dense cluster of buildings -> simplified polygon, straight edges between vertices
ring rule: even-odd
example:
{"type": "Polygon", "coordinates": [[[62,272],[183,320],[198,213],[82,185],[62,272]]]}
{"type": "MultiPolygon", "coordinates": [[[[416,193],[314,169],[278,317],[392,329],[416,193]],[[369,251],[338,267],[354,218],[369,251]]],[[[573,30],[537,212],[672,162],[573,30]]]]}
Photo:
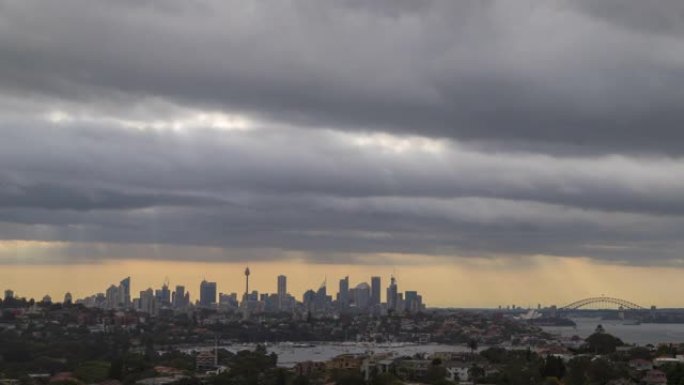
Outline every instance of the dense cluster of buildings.
{"type": "MultiPolygon", "coordinates": [[[[564,337],[547,334],[526,320],[501,311],[434,309],[413,314],[411,308],[412,292],[399,293],[396,280],[391,279],[383,297],[379,278],[350,287],[347,276],[339,281],[341,289],[334,299],[323,290],[308,291],[300,302],[287,293],[287,277],[279,276],[275,294],[253,294],[245,281],[245,296],[238,302],[237,295],[222,295],[235,301],[234,312],[204,311],[208,308],[219,309],[222,296],[215,283],[204,280],[200,285],[199,298],[191,304],[188,292],[181,286],[171,290],[167,281],[159,290],[147,289],[131,300],[129,278],[111,287],[104,293],[76,301],[89,306],[62,306],[45,297],[40,303],[19,298],[9,289],[0,304],[0,365],[0,381],[10,356],[4,346],[22,346],[25,351],[35,351],[17,372],[14,360],[5,369],[13,377],[0,385],[19,385],[20,371],[45,378],[44,382],[31,382],[36,385],[79,380],[76,373],[66,372],[67,362],[43,360],[41,348],[46,342],[59,347],[66,339],[92,348],[98,354],[109,355],[116,343],[125,343],[130,353],[144,357],[149,348],[161,349],[159,356],[151,356],[149,365],[155,369],[130,382],[140,385],[171,384],[194,377],[208,379],[220,373],[231,373],[230,354],[219,355],[219,346],[242,349],[255,341],[299,341],[268,344],[268,350],[283,352],[312,348],[311,352],[288,362],[286,367],[293,375],[307,377],[311,384],[328,384],[342,372],[353,373],[367,384],[385,375],[407,384],[444,384],[444,380],[462,384],[474,383],[511,384],[510,378],[527,378],[525,384],[574,383],[571,379],[582,375],[583,383],[662,385],[684,383],[684,345],[671,344],[639,346],[616,344],[609,350],[607,341],[614,341],[601,326],[596,328],[596,338],[564,337]],[[433,350],[433,344],[423,352],[403,348],[427,343],[466,345],[464,349],[433,350]],[[347,312],[350,316],[304,320],[302,316],[316,311],[337,315],[347,312]],[[403,306],[401,317],[373,317],[373,310],[389,314],[389,306],[403,306]],[[245,309],[263,313],[246,323],[240,319],[245,309]],[[333,356],[327,354],[325,346],[335,346],[333,350],[344,354],[333,356]],[[554,377],[564,382],[542,382],[546,377],[554,377]],[[605,376],[604,382],[595,382],[593,376],[605,376]],[[292,310],[292,316],[282,312],[284,308],[292,310]],[[491,347],[478,353],[478,346],[491,347]],[[156,341],[156,346],[148,346],[146,341],[156,341]],[[107,342],[100,347],[91,341],[107,342]],[[191,353],[180,353],[192,347],[191,353]],[[177,314],[176,309],[187,309],[177,314]]],[[[92,360],[92,352],[83,350],[74,362],[92,360]]],[[[66,295],[64,303],[71,303],[71,295],[66,295]]]]}
{"type": "Polygon", "coordinates": [[[307,290],[299,301],[287,291],[287,277],[281,274],[277,278],[277,293],[260,293],[255,290],[250,290],[249,283],[250,271],[248,267],[245,271],[245,290],[240,299],[237,293],[218,293],[217,282],[202,281],[199,288],[199,298],[191,302],[190,293],[184,286],[178,285],[172,291],[167,280],[160,289],[149,288],[140,292],[138,298],[131,298],[131,277],[124,278],[118,285],[112,285],[103,293],[99,293],[77,301],[85,306],[106,309],[132,309],[151,314],[157,314],[162,308],[183,311],[192,308],[208,308],[231,312],[241,312],[247,317],[253,314],[284,312],[294,312],[322,316],[330,316],[344,314],[375,314],[380,315],[393,314],[416,313],[425,309],[422,297],[417,291],[400,292],[394,275],[390,279],[390,283],[385,290],[385,302],[382,301],[382,279],[378,276],[371,277],[370,283],[362,282],[350,288],[349,277],[340,278],[338,292],[334,297],[328,293],[327,280],[316,290],[307,290]]]}
{"type": "Polygon", "coordinates": [[[386,302],[381,301],[381,277],[372,276],[370,285],[365,282],[360,283],[351,289],[348,276],[339,281],[339,289],[335,298],[327,294],[327,285],[325,281],[317,291],[309,290],[304,293],[302,303],[307,311],[315,313],[329,313],[333,312],[344,313],[371,313],[380,314],[412,312],[418,312],[424,309],[422,298],[416,291],[399,292],[395,277],[391,277],[390,284],[386,290],[386,302]]]}

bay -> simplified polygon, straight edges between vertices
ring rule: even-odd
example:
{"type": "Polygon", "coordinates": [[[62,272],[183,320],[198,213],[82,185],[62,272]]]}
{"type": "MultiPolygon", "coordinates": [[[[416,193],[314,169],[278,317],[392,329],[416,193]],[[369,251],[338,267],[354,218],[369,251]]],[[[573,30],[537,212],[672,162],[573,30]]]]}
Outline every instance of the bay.
{"type": "Polygon", "coordinates": [[[663,343],[677,343],[684,342],[684,324],[668,324],[644,323],[637,325],[631,325],[615,320],[603,320],[599,318],[571,318],[576,323],[576,327],[545,326],[541,328],[550,333],[559,335],[563,337],[569,337],[576,335],[582,338],[586,338],[593,333],[599,324],[603,326],[606,332],[620,338],[625,343],[643,346],[649,344],[657,345],[663,343]]]}

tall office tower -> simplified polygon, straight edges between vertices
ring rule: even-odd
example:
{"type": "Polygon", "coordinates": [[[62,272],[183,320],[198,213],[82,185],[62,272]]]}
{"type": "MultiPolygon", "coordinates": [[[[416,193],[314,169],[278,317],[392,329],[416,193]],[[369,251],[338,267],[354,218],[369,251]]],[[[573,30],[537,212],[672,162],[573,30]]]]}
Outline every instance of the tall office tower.
{"type": "Polygon", "coordinates": [[[316,302],[316,292],[311,289],[309,289],[304,293],[302,298],[302,302],[306,310],[310,312],[314,310],[315,300],[316,302]]]}
{"type": "Polygon", "coordinates": [[[63,305],[64,304],[72,304],[73,300],[72,294],[69,292],[67,292],[64,297],[63,305]]]}
{"type": "Polygon", "coordinates": [[[203,280],[200,285],[200,306],[206,307],[210,307],[212,305],[216,303],[217,297],[217,286],[216,282],[210,282],[203,280]]]}
{"type": "Polygon", "coordinates": [[[398,293],[396,302],[395,311],[397,313],[403,313],[405,310],[405,302],[403,297],[403,293],[398,293]]]}
{"type": "Polygon", "coordinates": [[[160,298],[162,304],[165,305],[169,305],[171,302],[171,293],[168,285],[168,281],[165,281],[161,289],[161,293],[160,298]]]}
{"type": "Polygon", "coordinates": [[[372,278],[371,276],[371,290],[370,305],[373,306],[379,305],[381,302],[381,277],[377,276],[373,276],[372,278]]]}
{"type": "Polygon", "coordinates": [[[344,311],[348,307],[349,303],[349,277],[347,276],[339,281],[338,305],[340,311],[344,311]]]}
{"type": "Polygon", "coordinates": [[[284,275],[279,275],[277,278],[277,285],[278,307],[279,311],[285,310],[285,303],[287,295],[287,277],[284,275]]]}
{"type": "Polygon", "coordinates": [[[319,287],[317,294],[320,298],[327,298],[327,280],[324,280],[324,281],[319,287]]]}
{"type": "Polygon", "coordinates": [[[156,306],[156,298],[154,292],[152,288],[148,288],[147,290],[140,292],[139,303],[139,311],[150,314],[155,314],[156,306]]]}
{"type": "Polygon", "coordinates": [[[98,293],[95,295],[94,302],[95,306],[99,308],[104,308],[106,305],[106,297],[104,293],[98,293]]]}
{"type": "Polygon", "coordinates": [[[184,303],[185,297],[185,290],[184,286],[180,285],[177,285],[175,289],[174,298],[174,305],[173,303],[174,308],[183,308],[187,305],[184,303]]]}
{"type": "Polygon", "coordinates": [[[406,291],[404,296],[405,306],[405,311],[414,313],[422,310],[422,297],[415,291],[406,291]]]}
{"type": "Polygon", "coordinates": [[[131,302],[130,287],[130,282],[131,280],[129,276],[120,282],[119,289],[119,298],[118,298],[120,305],[125,308],[129,307],[131,302]]]}
{"type": "Polygon", "coordinates": [[[112,284],[106,291],[105,296],[105,305],[107,309],[113,309],[117,308],[120,302],[119,298],[120,288],[112,284]]]}
{"type": "Polygon", "coordinates": [[[237,293],[226,294],[224,293],[220,293],[219,296],[219,306],[224,309],[227,310],[236,310],[238,307],[238,300],[237,293]]]}
{"type": "Polygon", "coordinates": [[[13,299],[15,294],[13,290],[7,289],[4,294],[4,300],[8,300],[13,299]]]}
{"type": "Polygon", "coordinates": [[[364,282],[357,285],[354,290],[354,303],[358,310],[363,310],[367,309],[370,303],[371,291],[371,287],[366,283],[364,282]]]}
{"type": "Polygon", "coordinates": [[[397,310],[398,300],[398,289],[394,275],[393,277],[392,275],[389,287],[387,289],[387,305],[388,311],[393,311],[397,310]]]}
{"type": "Polygon", "coordinates": [[[316,311],[324,311],[327,309],[329,300],[327,294],[327,280],[326,278],[319,288],[316,293],[315,303],[315,307],[316,311]]]}

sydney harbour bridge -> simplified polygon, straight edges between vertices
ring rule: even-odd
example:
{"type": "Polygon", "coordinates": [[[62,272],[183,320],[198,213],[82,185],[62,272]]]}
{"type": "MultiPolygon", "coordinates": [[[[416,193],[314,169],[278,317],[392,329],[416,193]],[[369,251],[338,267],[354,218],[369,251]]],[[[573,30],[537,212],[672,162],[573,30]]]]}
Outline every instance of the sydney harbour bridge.
{"type": "Polygon", "coordinates": [[[541,310],[535,315],[528,316],[529,318],[556,319],[571,317],[573,313],[589,311],[596,312],[606,319],[636,319],[641,320],[647,317],[652,318],[655,310],[653,306],[647,308],[632,301],[620,298],[602,295],[602,296],[584,298],[558,307],[554,306],[541,310]]]}
{"type": "Polygon", "coordinates": [[[518,308],[516,318],[529,321],[544,326],[575,326],[573,319],[585,317],[619,321],[627,325],[638,325],[643,322],[650,323],[684,323],[684,308],[667,308],[659,309],[654,306],[647,306],[643,304],[638,304],[631,300],[610,296],[603,295],[584,298],[559,306],[553,305],[542,308],[540,304],[536,309],[528,308],[526,314],[522,308],[518,308]]]}
{"type": "Polygon", "coordinates": [[[647,308],[625,299],[603,295],[601,296],[591,297],[580,299],[562,306],[552,306],[542,309],[540,305],[537,309],[531,309],[525,314],[518,315],[518,319],[528,320],[532,322],[547,323],[550,325],[560,325],[564,326],[570,322],[574,325],[573,321],[567,321],[574,313],[581,312],[590,311],[596,316],[598,315],[605,319],[632,320],[637,320],[631,322],[639,322],[647,318],[653,318],[655,309],[654,306],[647,308]]]}
{"type": "Polygon", "coordinates": [[[596,308],[596,306],[602,309],[609,309],[609,306],[616,306],[620,309],[625,310],[645,310],[647,309],[631,301],[614,297],[601,296],[599,297],[591,297],[578,300],[558,308],[558,310],[576,310],[589,307],[596,308]]]}

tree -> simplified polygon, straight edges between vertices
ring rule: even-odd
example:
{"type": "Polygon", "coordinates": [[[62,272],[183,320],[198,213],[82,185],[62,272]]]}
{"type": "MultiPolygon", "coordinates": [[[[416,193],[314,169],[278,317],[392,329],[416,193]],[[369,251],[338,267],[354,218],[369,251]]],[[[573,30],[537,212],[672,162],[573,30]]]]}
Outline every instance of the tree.
{"type": "Polygon", "coordinates": [[[122,380],[123,378],[123,361],[121,358],[117,358],[111,362],[109,369],[108,377],[112,379],[122,380]]]}
{"type": "Polygon", "coordinates": [[[478,346],[478,342],[477,339],[473,338],[472,338],[468,340],[467,345],[470,348],[471,352],[472,353],[473,353],[477,350],[478,346]]]}
{"type": "Polygon", "coordinates": [[[108,362],[96,361],[88,361],[81,364],[75,369],[74,374],[76,377],[88,384],[101,382],[108,378],[111,366],[108,362]]]}
{"type": "Polygon", "coordinates": [[[473,383],[477,383],[483,379],[485,375],[485,370],[475,364],[473,364],[473,365],[468,371],[468,375],[470,379],[473,383]]]}
{"type": "Polygon", "coordinates": [[[587,348],[592,352],[596,354],[605,354],[614,353],[617,347],[625,344],[622,341],[622,340],[607,333],[594,333],[586,339],[587,348]]]}
{"type": "Polygon", "coordinates": [[[560,357],[550,356],[550,355],[546,357],[542,371],[542,376],[546,378],[550,377],[560,379],[564,377],[566,369],[562,359],[560,357]]]}
{"type": "Polygon", "coordinates": [[[432,384],[437,384],[441,382],[445,379],[446,375],[446,368],[443,367],[440,359],[436,359],[432,361],[432,362],[427,372],[425,379],[427,383],[432,384]]]}
{"type": "Polygon", "coordinates": [[[337,377],[335,381],[336,385],[365,385],[365,382],[363,378],[360,373],[356,372],[348,371],[342,371],[337,377]]]}
{"type": "Polygon", "coordinates": [[[669,384],[684,384],[684,366],[680,363],[665,365],[661,368],[666,374],[669,384]]]}
{"type": "Polygon", "coordinates": [[[507,363],[503,369],[502,375],[504,380],[504,383],[512,385],[526,385],[539,383],[541,380],[541,368],[540,361],[538,362],[532,360],[528,361],[526,360],[516,359],[507,363]]]}
{"type": "Polygon", "coordinates": [[[606,359],[602,358],[597,358],[592,360],[587,369],[587,377],[589,381],[589,384],[594,384],[601,385],[605,384],[609,381],[622,378],[623,374],[613,363],[606,359]]]}
{"type": "Polygon", "coordinates": [[[585,385],[588,383],[587,378],[587,370],[591,362],[589,357],[583,356],[579,356],[581,357],[576,357],[570,360],[567,365],[567,373],[564,379],[565,385],[585,385]]]}
{"type": "Polygon", "coordinates": [[[656,354],[658,356],[666,356],[675,357],[678,352],[677,347],[670,343],[671,344],[661,344],[657,347],[656,354]]]}
{"type": "Polygon", "coordinates": [[[293,381],[292,380],[292,385],[309,385],[309,380],[307,377],[303,376],[300,375],[300,376],[295,377],[293,381]]]}
{"type": "Polygon", "coordinates": [[[645,347],[635,347],[631,349],[630,349],[628,353],[629,355],[629,359],[644,359],[648,360],[652,359],[652,355],[649,349],[645,347]]]}
{"type": "Polygon", "coordinates": [[[201,385],[202,383],[197,377],[194,376],[190,377],[183,378],[174,383],[177,385],[201,385]]]}
{"type": "Polygon", "coordinates": [[[390,373],[383,373],[374,377],[371,381],[370,385],[401,385],[402,383],[397,377],[390,373]]]}
{"type": "Polygon", "coordinates": [[[285,369],[280,368],[276,370],[276,376],[274,385],[286,385],[287,383],[287,373],[285,369]]]}
{"type": "Polygon", "coordinates": [[[480,355],[488,361],[493,364],[500,364],[505,362],[507,358],[508,353],[506,349],[499,347],[491,347],[487,349],[480,352],[480,355]]]}

